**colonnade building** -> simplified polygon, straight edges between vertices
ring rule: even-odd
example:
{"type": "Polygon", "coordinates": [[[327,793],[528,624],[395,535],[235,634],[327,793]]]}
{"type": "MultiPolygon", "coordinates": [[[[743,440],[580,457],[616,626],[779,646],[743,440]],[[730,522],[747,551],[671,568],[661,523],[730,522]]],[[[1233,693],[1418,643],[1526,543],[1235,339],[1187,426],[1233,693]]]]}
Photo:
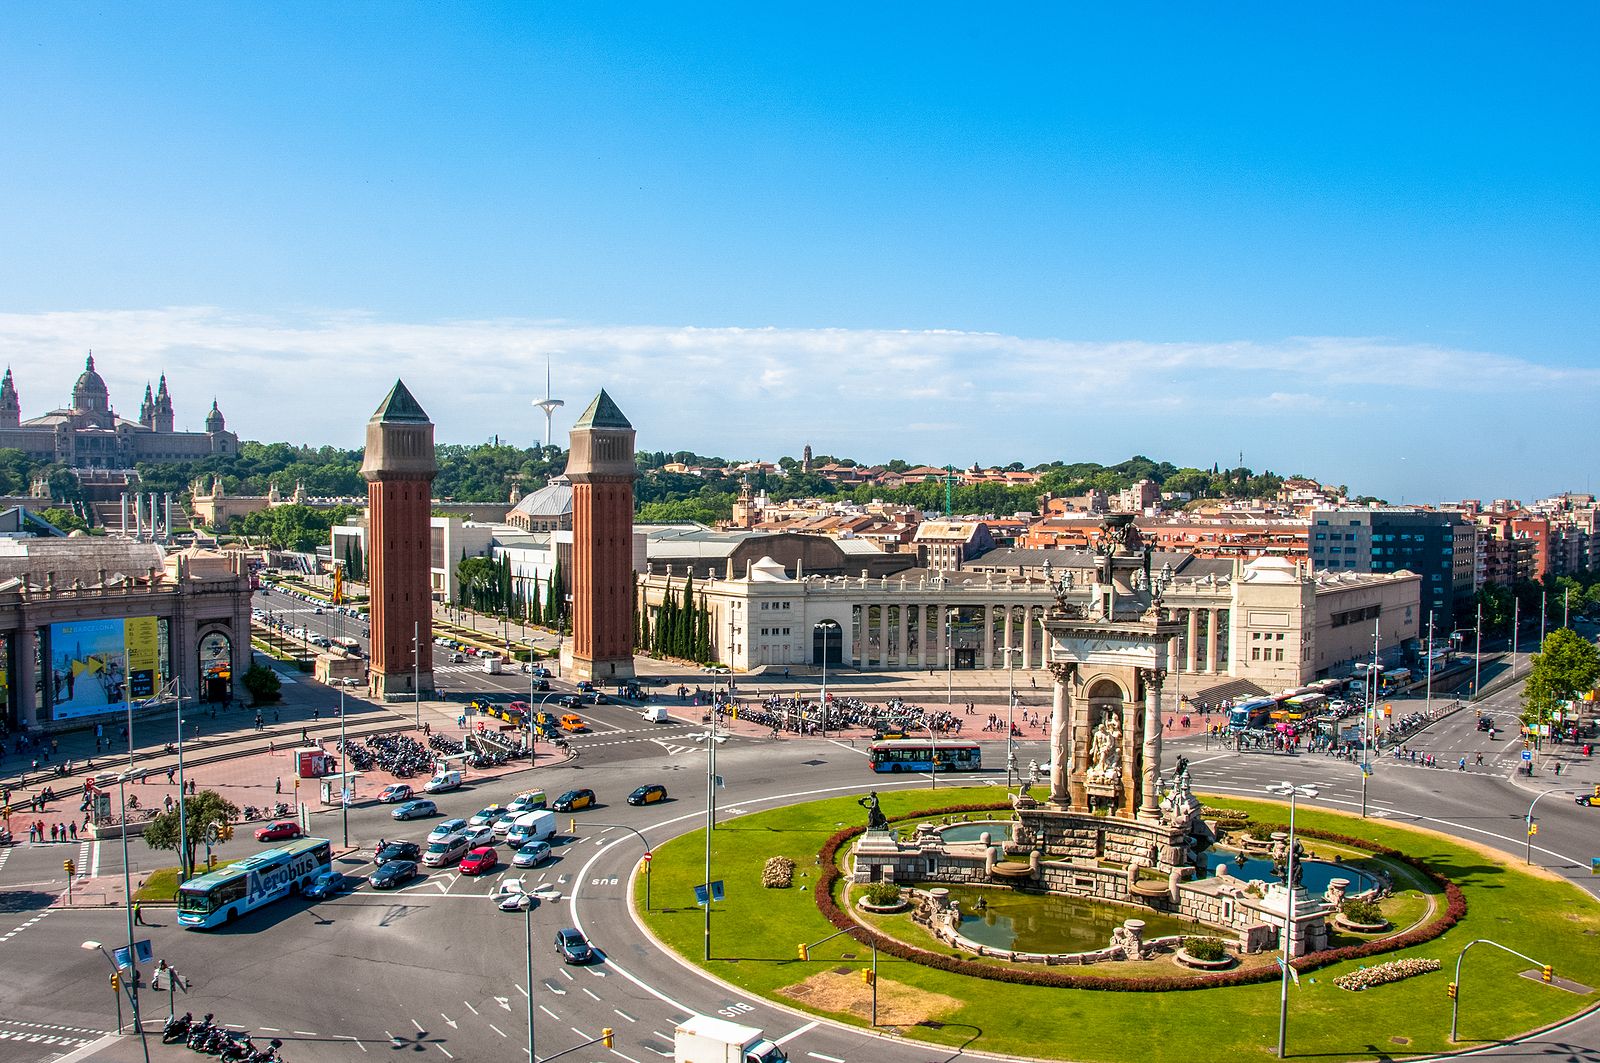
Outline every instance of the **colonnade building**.
{"type": "MultiPolygon", "coordinates": [[[[769,556],[710,578],[697,574],[692,592],[709,606],[716,657],[738,671],[822,665],[893,671],[993,669],[1036,671],[1046,667],[1044,620],[1063,574],[1083,580],[1093,571],[1093,553],[1061,550],[993,550],[959,573],[914,569],[887,576],[806,575],[801,564],[787,565],[769,556]]],[[[1246,683],[1266,691],[1297,686],[1371,655],[1375,627],[1383,648],[1392,648],[1418,635],[1420,579],[1414,573],[1314,575],[1283,559],[1201,559],[1178,553],[1155,553],[1153,575],[1167,583],[1163,600],[1168,616],[1183,626],[1173,648],[1184,692],[1193,695],[1246,683]]],[[[689,575],[687,567],[652,560],[640,586],[646,616],[670,593],[681,595],[689,575]]]]}

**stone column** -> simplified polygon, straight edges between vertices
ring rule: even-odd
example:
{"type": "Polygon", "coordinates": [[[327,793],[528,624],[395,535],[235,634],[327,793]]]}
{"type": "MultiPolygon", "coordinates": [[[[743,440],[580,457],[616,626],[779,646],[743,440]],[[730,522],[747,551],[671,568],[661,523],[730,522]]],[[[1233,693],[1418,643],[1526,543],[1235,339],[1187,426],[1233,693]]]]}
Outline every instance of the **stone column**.
{"type": "Polygon", "coordinates": [[[1207,671],[1212,674],[1219,674],[1221,670],[1218,657],[1219,635],[1218,629],[1220,610],[1212,609],[1208,615],[1207,646],[1207,671]]]}
{"type": "Polygon", "coordinates": [[[1050,778],[1050,803],[1057,808],[1065,809],[1072,806],[1074,797],[1070,785],[1074,754],[1071,729],[1071,693],[1069,687],[1075,676],[1076,664],[1065,663],[1050,666],[1053,678],[1050,742],[1051,771],[1050,778]]]}
{"type": "Polygon", "coordinates": [[[1198,668],[1199,637],[1198,632],[1198,610],[1192,608],[1187,611],[1187,627],[1183,671],[1193,674],[1198,668]]]}
{"type": "Polygon", "coordinates": [[[128,492],[125,491],[121,493],[121,522],[119,530],[121,534],[127,535],[128,531],[129,501],[128,492]]]}
{"type": "Polygon", "coordinates": [[[1004,645],[1008,650],[1015,646],[1014,633],[1014,606],[1009,604],[1005,608],[1005,613],[1003,623],[1003,635],[1004,645]]]}
{"type": "Polygon", "coordinates": [[[994,668],[994,606],[990,604],[981,606],[984,627],[983,660],[983,666],[986,671],[994,668]]]}
{"type": "Polygon", "coordinates": [[[908,607],[903,602],[897,606],[897,633],[898,637],[897,656],[897,663],[902,670],[910,666],[910,654],[908,640],[909,627],[907,611],[908,607]]]}
{"type": "Polygon", "coordinates": [[[879,648],[878,663],[879,668],[886,668],[890,665],[889,642],[889,629],[888,620],[890,607],[886,604],[879,604],[878,633],[879,648]]]}
{"type": "Polygon", "coordinates": [[[1160,697],[1166,671],[1159,669],[1139,669],[1144,688],[1144,729],[1142,795],[1138,816],[1142,819],[1159,819],[1159,808],[1157,793],[1161,764],[1162,723],[1160,697]]]}
{"type": "Polygon", "coordinates": [[[35,662],[37,625],[25,609],[22,613],[22,621],[13,638],[13,648],[15,668],[13,675],[13,695],[17,700],[17,719],[19,726],[26,728],[38,724],[35,696],[35,662]]]}
{"type": "Polygon", "coordinates": [[[1033,643],[1035,630],[1033,610],[1033,605],[1024,605],[1024,617],[1021,634],[1022,640],[1022,666],[1025,671],[1033,668],[1033,643]]]}

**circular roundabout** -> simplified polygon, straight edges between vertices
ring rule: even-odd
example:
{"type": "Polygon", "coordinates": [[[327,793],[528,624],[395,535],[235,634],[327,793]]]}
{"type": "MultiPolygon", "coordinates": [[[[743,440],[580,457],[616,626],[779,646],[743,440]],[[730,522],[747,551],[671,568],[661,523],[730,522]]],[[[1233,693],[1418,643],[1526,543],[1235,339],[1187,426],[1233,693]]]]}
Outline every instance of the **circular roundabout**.
{"type": "Polygon", "coordinates": [[[1437,1054],[1518,1038],[1594,1006],[1600,977],[1600,917],[1588,895],[1551,875],[1518,867],[1505,855],[1434,832],[1301,807],[1295,825],[1294,865],[1288,862],[1287,807],[1273,802],[1194,796],[1208,845],[1181,870],[1098,836],[1089,850],[1042,843],[1029,797],[1018,801],[996,786],[883,793],[864,828],[857,797],[838,797],[744,815],[719,823],[711,839],[712,875],[725,889],[711,905],[710,959],[706,959],[706,911],[697,904],[662,907],[660,897],[688,898],[705,879],[705,832],[694,830],[654,849],[654,904],[648,912],[636,887],[634,913],[659,944],[718,980],[816,1017],[927,1043],[1014,1058],[1097,1060],[1273,1057],[1279,1032],[1281,928],[1293,912],[1288,1054],[1350,1059],[1437,1054]],[[1539,965],[1496,948],[1475,949],[1464,966],[1458,997],[1450,992],[1461,950],[1481,938],[1556,968],[1547,983],[1539,965]]]}

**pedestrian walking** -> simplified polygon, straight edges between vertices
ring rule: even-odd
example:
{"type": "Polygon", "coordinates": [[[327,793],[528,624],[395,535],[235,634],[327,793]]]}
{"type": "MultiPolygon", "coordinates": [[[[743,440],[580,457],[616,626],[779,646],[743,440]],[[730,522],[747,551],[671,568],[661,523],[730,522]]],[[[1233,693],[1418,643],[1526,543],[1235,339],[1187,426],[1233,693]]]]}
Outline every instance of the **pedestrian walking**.
{"type": "Polygon", "coordinates": [[[142,913],[142,905],[136,901],[132,906],[135,925],[145,926],[149,925],[143,920],[142,913]]]}
{"type": "Polygon", "coordinates": [[[276,779],[275,780],[275,794],[281,795],[282,791],[281,784],[281,777],[276,779]]]}
{"type": "Polygon", "coordinates": [[[169,785],[173,785],[176,772],[176,767],[169,767],[167,770],[167,780],[169,785]]]}
{"type": "Polygon", "coordinates": [[[1556,761],[1554,767],[1554,775],[1559,777],[1561,773],[1562,762],[1556,761]]]}
{"type": "Polygon", "coordinates": [[[69,825],[71,840],[75,841],[77,840],[78,830],[76,821],[72,821],[69,825]]]}

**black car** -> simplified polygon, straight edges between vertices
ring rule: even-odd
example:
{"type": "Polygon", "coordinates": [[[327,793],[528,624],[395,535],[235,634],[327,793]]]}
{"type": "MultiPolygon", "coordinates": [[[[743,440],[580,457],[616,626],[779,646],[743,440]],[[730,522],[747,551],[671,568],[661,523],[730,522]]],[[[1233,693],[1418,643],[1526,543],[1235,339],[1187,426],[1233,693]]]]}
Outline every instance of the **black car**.
{"type": "Polygon", "coordinates": [[[659,784],[649,784],[637,788],[629,794],[626,800],[629,805],[637,806],[666,800],[667,796],[666,788],[659,784]]]}
{"type": "Polygon", "coordinates": [[[1583,795],[1578,796],[1575,800],[1579,806],[1594,807],[1600,807],[1600,792],[1583,795]]]}
{"type": "Polygon", "coordinates": [[[417,875],[418,867],[417,862],[410,860],[392,860],[379,867],[368,879],[370,885],[375,889],[387,889],[399,886],[417,875]]]}
{"type": "Polygon", "coordinates": [[[587,964],[595,957],[594,952],[582,933],[575,928],[565,928],[558,931],[555,938],[555,944],[564,962],[568,964],[587,964]]]}
{"type": "Polygon", "coordinates": [[[537,691],[551,691],[551,686],[548,679],[536,678],[532,684],[532,688],[537,691]]]}
{"type": "Polygon", "coordinates": [[[1476,729],[1481,732],[1490,730],[1492,725],[1492,721],[1490,717],[1484,716],[1479,716],[1476,722],[1476,729]]]}
{"type": "Polygon", "coordinates": [[[375,862],[380,865],[397,860],[420,861],[422,855],[420,847],[417,843],[408,841],[396,841],[385,844],[375,855],[375,862]]]}
{"type": "Polygon", "coordinates": [[[558,797],[552,805],[553,811],[566,813],[593,807],[595,803],[595,793],[590,789],[585,788],[567,791],[558,797]]]}
{"type": "Polygon", "coordinates": [[[582,699],[579,695],[573,694],[569,694],[558,699],[558,704],[564,707],[571,708],[576,708],[582,706],[582,699]]]}

